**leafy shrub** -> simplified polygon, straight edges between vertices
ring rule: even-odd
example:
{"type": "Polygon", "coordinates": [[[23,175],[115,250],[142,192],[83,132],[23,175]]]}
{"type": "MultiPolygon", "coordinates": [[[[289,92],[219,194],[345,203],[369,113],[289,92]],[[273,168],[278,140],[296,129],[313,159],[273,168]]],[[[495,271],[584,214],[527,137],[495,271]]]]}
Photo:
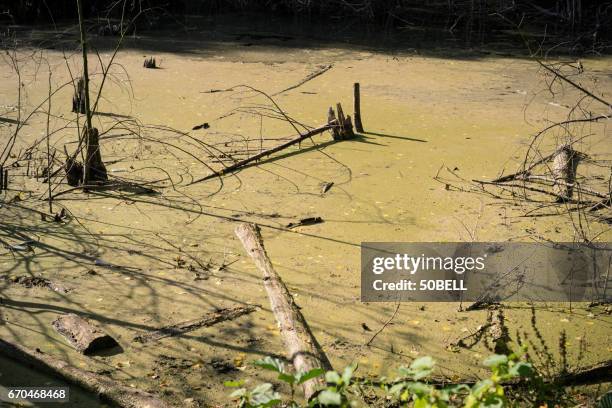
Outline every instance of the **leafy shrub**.
{"type": "MultiPolygon", "coordinates": [[[[446,386],[438,386],[426,382],[434,370],[435,362],[431,357],[422,357],[413,361],[409,367],[401,367],[397,378],[389,383],[385,383],[377,386],[382,392],[385,401],[392,400],[395,406],[411,406],[415,408],[444,408],[449,407],[482,408],[505,407],[511,404],[504,388],[504,384],[522,377],[532,377],[535,373],[531,364],[523,359],[526,351],[523,347],[520,353],[513,353],[509,355],[492,355],[483,362],[491,371],[490,377],[472,384],[457,384],[446,386]]],[[[261,384],[250,390],[243,386],[244,382],[226,382],[225,386],[237,388],[231,395],[239,408],[262,408],[280,405],[288,407],[322,407],[326,406],[346,408],[363,404],[359,399],[359,393],[354,389],[363,385],[374,387],[372,382],[356,380],[353,376],[357,367],[354,363],[346,367],[341,373],[316,369],[306,372],[291,373],[287,371],[285,365],[281,360],[269,357],[253,362],[257,367],[277,373],[279,379],[290,387],[290,396],[284,398],[276,391],[271,383],[261,384]],[[297,385],[325,374],[326,387],[318,392],[306,405],[301,405],[295,398],[297,385]]]]}

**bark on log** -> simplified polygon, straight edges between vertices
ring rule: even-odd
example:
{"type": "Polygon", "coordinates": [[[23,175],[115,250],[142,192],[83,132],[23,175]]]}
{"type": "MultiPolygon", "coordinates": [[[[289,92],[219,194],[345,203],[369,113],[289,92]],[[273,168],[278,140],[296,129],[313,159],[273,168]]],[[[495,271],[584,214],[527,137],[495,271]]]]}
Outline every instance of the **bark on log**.
{"type": "Polygon", "coordinates": [[[328,124],[312,130],[285,143],[252,156],[243,160],[239,161],[232,165],[190,183],[187,185],[192,185],[199,182],[224,175],[239,169],[250,163],[289,147],[315,135],[319,134],[331,129],[333,129],[338,125],[335,123],[328,123],[328,124]]]}
{"type": "Polygon", "coordinates": [[[184,322],[161,328],[150,333],[143,334],[135,337],[133,341],[144,343],[159,340],[163,338],[180,335],[203,327],[208,327],[220,322],[234,319],[243,315],[251,313],[256,310],[256,306],[245,306],[243,307],[237,307],[229,309],[224,309],[214,312],[208,314],[202,318],[184,322]]]}
{"type": "Polygon", "coordinates": [[[125,386],[109,378],[87,371],[79,369],[58,358],[45,354],[38,349],[34,350],[0,339],[0,353],[6,357],[31,367],[57,375],[72,383],[96,394],[103,400],[110,402],[124,408],[172,408],[172,406],[149,393],[125,386]]]}
{"type": "Polygon", "coordinates": [[[116,347],[118,344],[113,338],[91,323],[89,321],[74,314],[66,314],[53,321],[52,325],[56,331],[63,335],[76,350],[83,354],[90,354],[105,349],[116,347]]]}
{"type": "MultiPolygon", "coordinates": [[[[270,301],[272,310],[278,323],[281,337],[288,353],[288,357],[298,372],[306,372],[316,368],[331,369],[331,365],[309,328],[307,323],[295,303],[287,288],[280,277],[274,269],[264,247],[262,238],[257,226],[252,224],[241,224],[235,229],[235,233],[242,243],[246,251],[263,274],[264,285],[270,301]]],[[[310,399],[318,389],[322,389],[326,385],[321,376],[302,383],[306,399],[310,399]]]]}
{"type": "Polygon", "coordinates": [[[552,170],[553,177],[556,182],[553,186],[553,191],[560,196],[567,200],[571,199],[573,194],[573,185],[575,181],[577,168],[579,161],[579,154],[570,147],[572,146],[562,146],[556,153],[553,159],[552,170]]]}

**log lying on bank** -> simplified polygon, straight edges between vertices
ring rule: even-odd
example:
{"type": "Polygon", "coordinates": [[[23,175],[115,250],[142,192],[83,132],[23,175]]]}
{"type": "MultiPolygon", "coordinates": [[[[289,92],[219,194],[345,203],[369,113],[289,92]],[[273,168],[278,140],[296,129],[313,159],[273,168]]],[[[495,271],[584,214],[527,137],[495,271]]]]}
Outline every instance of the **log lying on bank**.
{"type": "Polygon", "coordinates": [[[44,353],[38,349],[34,350],[0,339],[0,353],[6,357],[23,364],[36,370],[44,371],[53,375],[58,375],[67,381],[94,393],[104,400],[124,408],[171,408],[173,407],[152,394],[123,385],[109,378],[74,367],[62,360],[44,353]]]}
{"type": "Polygon", "coordinates": [[[101,350],[117,347],[118,343],[110,336],[84,318],[82,318],[75,314],[66,314],[53,321],[52,325],[57,332],[64,336],[73,347],[82,354],[91,354],[101,350]]]}
{"type": "MultiPolygon", "coordinates": [[[[263,282],[269,298],[272,310],[279,326],[280,334],[287,351],[289,359],[297,372],[307,372],[315,368],[331,369],[331,365],[309,328],[305,320],[284,283],[273,267],[264,247],[262,238],[258,226],[251,224],[241,224],[235,229],[235,233],[242,243],[247,253],[253,260],[263,275],[263,282]]],[[[306,399],[310,399],[317,390],[325,387],[325,381],[320,377],[302,383],[306,399]]]]}
{"type": "Polygon", "coordinates": [[[162,339],[168,337],[180,335],[203,327],[208,327],[224,321],[232,320],[243,315],[254,312],[257,308],[254,306],[248,305],[250,306],[235,307],[230,309],[224,309],[210,313],[202,318],[184,322],[164,327],[149,333],[136,336],[133,341],[141,343],[146,343],[162,339]]]}

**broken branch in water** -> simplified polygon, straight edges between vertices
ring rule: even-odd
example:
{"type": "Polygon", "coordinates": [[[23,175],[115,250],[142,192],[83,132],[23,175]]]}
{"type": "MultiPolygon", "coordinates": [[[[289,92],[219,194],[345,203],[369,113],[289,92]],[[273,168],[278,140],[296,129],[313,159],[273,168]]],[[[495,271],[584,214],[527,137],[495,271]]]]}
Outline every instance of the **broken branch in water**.
{"type": "Polygon", "coordinates": [[[275,153],[300,142],[313,136],[334,128],[337,124],[333,123],[328,123],[328,124],[312,130],[278,146],[264,151],[260,153],[239,161],[232,165],[201,178],[190,183],[190,185],[224,175],[239,169],[250,163],[275,153]]]}
{"type": "MultiPolygon", "coordinates": [[[[262,238],[258,227],[253,224],[242,224],[235,228],[235,233],[242,243],[247,253],[253,260],[264,276],[263,282],[270,301],[271,307],[279,326],[280,334],[286,347],[289,360],[293,363],[296,372],[308,372],[316,368],[331,369],[331,364],[322,350],[295,302],[281,278],[274,269],[264,247],[262,238]]],[[[307,400],[319,390],[325,386],[325,381],[319,376],[303,383],[304,394],[307,400]]]]}
{"type": "Polygon", "coordinates": [[[223,309],[207,314],[202,318],[179,323],[161,328],[152,332],[136,336],[133,341],[142,343],[146,343],[168,337],[176,336],[204,327],[208,327],[224,321],[232,320],[243,315],[253,313],[257,308],[254,306],[246,306],[236,307],[229,309],[223,309]]]}
{"type": "Polygon", "coordinates": [[[298,83],[281,91],[272,94],[272,96],[275,96],[280,94],[297,88],[301,86],[311,80],[321,75],[329,70],[333,67],[333,64],[329,64],[322,67],[318,70],[308,75],[308,76],[298,83]]]}

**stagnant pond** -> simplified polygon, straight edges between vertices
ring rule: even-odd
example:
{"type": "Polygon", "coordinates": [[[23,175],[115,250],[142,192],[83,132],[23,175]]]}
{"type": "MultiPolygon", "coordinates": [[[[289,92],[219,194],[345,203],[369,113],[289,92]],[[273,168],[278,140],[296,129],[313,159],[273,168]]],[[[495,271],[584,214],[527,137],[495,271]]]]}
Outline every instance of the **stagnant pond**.
{"type": "MultiPolygon", "coordinates": [[[[441,374],[454,378],[482,376],[482,359],[490,353],[482,342],[467,350],[448,346],[486,322],[487,310],[460,312],[456,303],[403,303],[390,324],[368,345],[373,333],[392,317],[396,304],[360,303],[360,243],[381,241],[416,242],[574,240],[577,229],[566,214],[525,218],[526,206],[486,195],[451,189],[434,179],[441,168],[448,168],[465,180],[489,180],[519,167],[531,136],[552,121],[565,118],[579,95],[570,89],[552,96],[538,64],[502,40],[479,47],[462,41],[433,41],[419,32],[390,38],[353,27],[334,31],[333,41],[317,26],[305,32],[289,23],[254,21],[231,25],[222,19],[196,19],[181,30],[130,35],[116,57],[93,120],[102,133],[102,155],[112,176],[151,181],[162,193],[158,195],[135,195],[125,191],[88,194],[78,191],[57,196],[54,208],[66,207],[70,222],[42,222],[39,214],[17,207],[0,207],[0,237],[13,245],[27,237],[42,242],[31,252],[0,252],[0,271],[12,275],[38,274],[71,288],[67,294],[1,282],[0,337],[58,356],[81,368],[102,373],[136,388],[158,392],[177,404],[226,404],[225,380],[251,378],[251,384],[268,377],[248,363],[254,358],[285,353],[260,277],[233,232],[238,221],[259,222],[268,253],[335,368],[357,361],[360,376],[390,375],[419,355],[435,356],[441,374]],[[350,112],[355,81],[360,83],[365,132],[354,139],[335,142],[326,132],[231,176],[188,185],[218,167],[222,152],[242,157],[296,135],[294,127],[270,111],[270,99],[239,84],[265,92],[295,121],[314,128],[326,123],[328,108],[339,102],[350,112]],[[106,356],[84,357],[75,353],[50,325],[60,312],[82,313],[99,324],[122,344],[122,352],[106,356]],[[195,318],[214,309],[248,303],[262,305],[259,311],[219,325],[147,345],[136,345],[131,339],[142,330],[195,318]],[[323,223],[287,230],[288,224],[307,217],[322,217],[323,223]],[[284,93],[309,75],[331,65],[322,74],[284,93]],[[143,69],[144,57],[155,57],[158,69],[143,69]]],[[[48,96],[49,74],[54,89],[81,71],[74,30],[52,35],[48,29],[19,29],[40,47],[20,48],[23,110],[31,112],[48,96]]],[[[566,331],[571,365],[594,363],[610,357],[610,315],[594,314],[583,305],[551,304],[536,308],[537,325],[549,347],[555,351],[561,331],[566,331]]],[[[77,129],[71,109],[72,88],[68,85],[52,96],[51,144],[59,157],[76,147],[77,129]]],[[[585,84],[606,95],[612,91],[610,57],[581,58],[585,84]]],[[[33,177],[15,177],[8,195],[21,193],[22,206],[45,210],[46,185],[33,177]]],[[[534,338],[532,311],[528,304],[514,304],[503,311],[512,339],[518,331],[534,338]]],[[[16,76],[5,58],[0,73],[0,105],[14,121],[17,96],[16,76]]],[[[33,115],[20,132],[15,151],[26,148],[46,134],[46,115],[33,115]]],[[[100,61],[108,63],[116,38],[94,38],[100,56],[90,55],[93,90],[100,88],[100,61]]],[[[604,126],[590,129],[596,151],[611,154],[610,130],[604,126]]],[[[607,224],[589,223],[589,235],[604,242],[612,238],[607,224]]],[[[10,364],[0,364],[0,385],[14,372],[10,364]]],[[[15,376],[30,377],[26,371],[14,371],[15,376]]]]}

